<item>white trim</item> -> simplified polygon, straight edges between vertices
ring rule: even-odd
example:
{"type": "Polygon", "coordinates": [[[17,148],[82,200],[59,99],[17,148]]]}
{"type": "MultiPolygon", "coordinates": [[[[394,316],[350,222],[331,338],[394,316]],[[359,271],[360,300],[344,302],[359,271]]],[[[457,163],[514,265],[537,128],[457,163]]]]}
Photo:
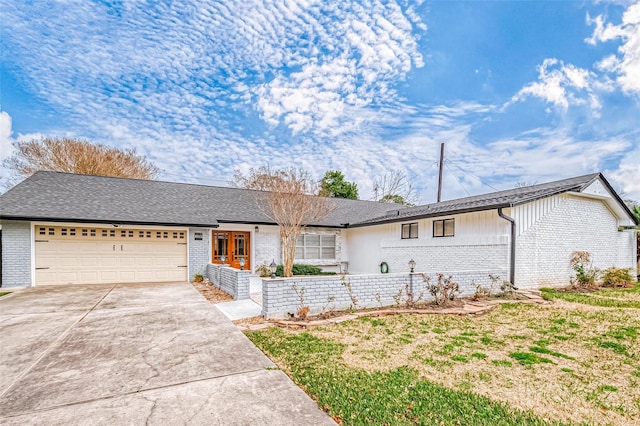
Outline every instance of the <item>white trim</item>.
{"type": "Polygon", "coordinates": [[[31,265],[30,278],[31,284],[30,282],[31,287],[36,287],[36,275],[35,270],[36,272],[35,242],[35,232],[36,222],[30,222],[30,261],[31,265]]]}
{"type": "Polygon", "coordinates": [[[98,222],[62,222],[40,221],[32,221],[31,223],[35,225],[56,226],[72,226],[78,228],[83,227],[87,228],[91,227],[95,227],[121,229],[167,229],[184,231],[188,231],[191,227],[177,226],[153,225],[117,224],[119,226],[113,227],[114,223],[98,222]]]}

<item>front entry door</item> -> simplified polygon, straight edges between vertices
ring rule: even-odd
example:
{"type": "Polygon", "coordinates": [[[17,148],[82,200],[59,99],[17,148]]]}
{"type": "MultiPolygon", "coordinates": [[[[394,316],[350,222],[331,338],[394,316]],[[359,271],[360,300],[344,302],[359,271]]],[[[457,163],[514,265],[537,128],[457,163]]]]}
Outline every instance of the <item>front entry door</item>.
{"type": "Polygon", "coordinates": [[[212,263],[217,264],[223,264],[222,259],[224,255],[224,264],[241,270],[241,259],[244,259],[244,270],[251,270],[250,259],[250,232],[230,231],[213,231],[212,246],[212,250],[213,256],[212,263]]]}

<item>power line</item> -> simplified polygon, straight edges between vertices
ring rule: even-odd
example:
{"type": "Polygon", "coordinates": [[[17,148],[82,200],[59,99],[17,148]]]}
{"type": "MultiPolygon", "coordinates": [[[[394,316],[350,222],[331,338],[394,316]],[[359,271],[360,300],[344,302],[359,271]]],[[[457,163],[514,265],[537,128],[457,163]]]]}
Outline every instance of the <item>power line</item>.
{"type": "Polygon", "coordinates": [[[500,190],[485,182],[479,177],[475,175],[473,175],[469,173],[453,162],[451,160],[445,159],[445,163],[448,163],[460,170],[462,172],[469,177],[477,179],[480,183],[496,191],[500,191],[500,190]]]}
{"type": "MultiPolygon", "coordinates": [[[[456,180],[465,192],[468,195],[466,196],[471,196],[471,194],[470,194],[462,183],[461,180],[456,178],[456,180]]],[[[450,168],[448,163],[446,161],[444,164],[451,172],[451,168],[450,168]]]]}

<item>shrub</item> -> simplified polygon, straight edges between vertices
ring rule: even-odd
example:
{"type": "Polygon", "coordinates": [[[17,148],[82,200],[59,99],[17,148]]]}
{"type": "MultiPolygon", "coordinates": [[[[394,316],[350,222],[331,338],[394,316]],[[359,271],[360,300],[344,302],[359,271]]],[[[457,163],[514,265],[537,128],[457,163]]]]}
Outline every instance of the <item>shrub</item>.
{"type": "Polygon", "coordinates": [[[574,251],[571,256],[570,263],[576,274],[575,281],[571,280],[573,285],[579,287],[585,287],[590,288],[595,286],[598,273],[598,270],[592,266],[591,253],[584,251],[574,251]]]}
{"type": "Polygon", "coordinates": [[[201,274],[195,274],[194,277],[193,281],[197,283],[204,281],[204,276],[201,274]]]}
{"type": "Polygon", "coordinates": [[[460,292],[458,284],[453,281],[451,276],[445,278],[444,274],[438,274],[438,281],[434,284],[430,284],[423,274],[423,277],[427,285],[428,292],[434,297],[434,303],[438,305],[444,305],[451,301],[455,300],[456,296],[460,292]]]}
{"type": "Polygon", "coordinates": [[[622,268],[610,267],[601,272],[601,285],[604,287],[608,287],[623,288],[632,287],[635,280],[632,277],[630,268],[622,268]]]}
{"type": "MultiPolygon", "coordinates": [[[[293,264],[292,270],[292,274],[294,275],[336,275],[336,272],[323,272],[320,267],[314,265],[298,264],[293,264]]],[[[276,271],[276,276],[283,277],[283,265],[278,265],[276,271]]]]}

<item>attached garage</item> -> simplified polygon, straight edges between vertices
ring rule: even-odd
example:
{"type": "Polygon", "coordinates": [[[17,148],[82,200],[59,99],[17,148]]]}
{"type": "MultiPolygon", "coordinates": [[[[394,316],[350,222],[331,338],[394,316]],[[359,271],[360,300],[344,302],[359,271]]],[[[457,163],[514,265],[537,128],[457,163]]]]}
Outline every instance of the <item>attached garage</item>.
{"type": "Polygon", "coordinates": [[[83,284],[186,281],[188,279],[187,256],[187,245],[188,231],[184,229],[145,229],[113,227],[67,226],[36,225],[34,229],[35,245],[35,285],[83,284]]]}

